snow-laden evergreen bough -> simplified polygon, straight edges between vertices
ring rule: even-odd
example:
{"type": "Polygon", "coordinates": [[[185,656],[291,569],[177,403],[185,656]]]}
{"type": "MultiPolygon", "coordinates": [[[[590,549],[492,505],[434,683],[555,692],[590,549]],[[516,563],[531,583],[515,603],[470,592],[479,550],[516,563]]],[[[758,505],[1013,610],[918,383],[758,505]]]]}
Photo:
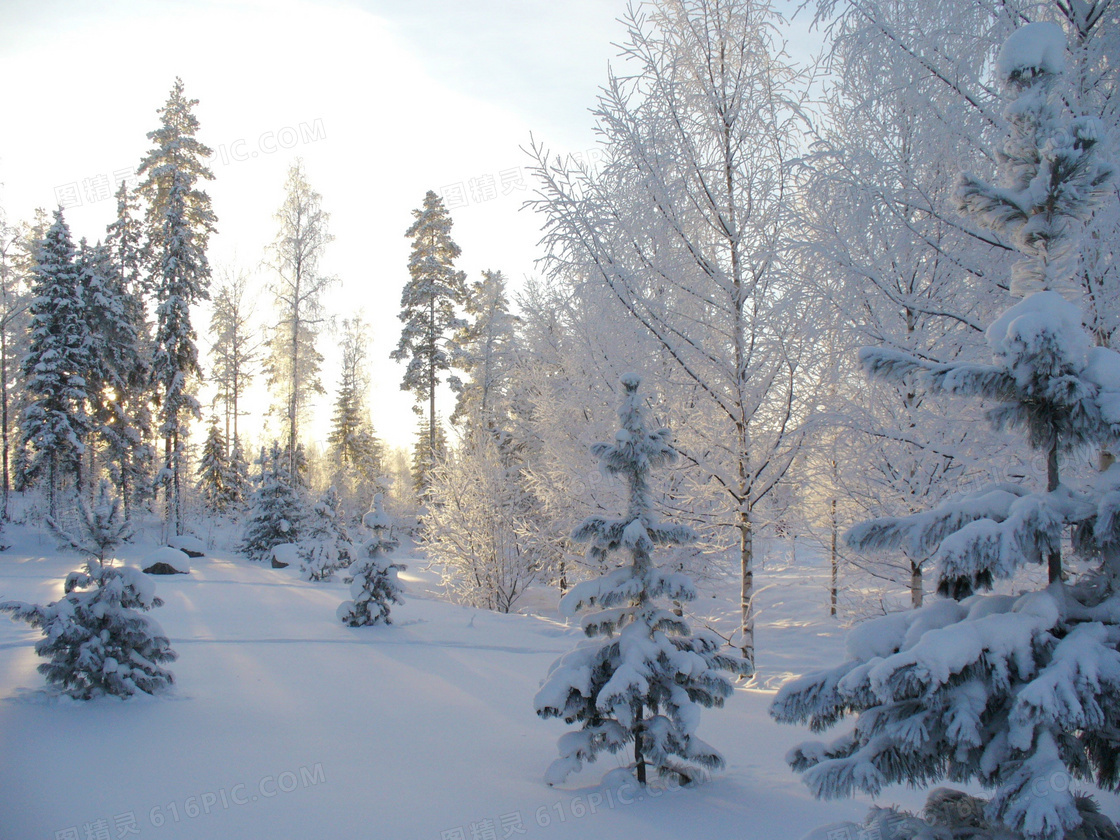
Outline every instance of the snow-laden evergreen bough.
{"type": "Polygon", "coordinates": [[[75,699],[87,700],[102,695],[128,697],[138,693],[154,694],[173,685],[174,676],[160,666],[177,658],[160,626],[143,612],[162,605],[151,578],[134,568],[113,566],[107,554],[127,536],[127,525],[122,522],[119,501],[110,498],[104,481],[96,504],[91,507],[80,499],[81,532],[76,535],[51,525],[65,542],[89,556],[83,572],[70,572],[65,581],[63,599],[45,606],[12,601],[0,603],[0,610],[41,629],[44,637],[34,645],[37,654],[50,660],[37,666],[49,683],[75,699]]]}
{"type": "Polygon", "coordinates": [[[607,472],[623,477],[629,488],[629,506],[623,518],[590,517],[572,534],[575,540],[590,542],[590,555],[605,565],[615,551],[629,554],[629,564],[574,587],[560,602],[561,612],[570,616],[583,611],[582,627],[589,639],[555,662],[534,701],[541,718],[559,717],[582,728],[561,737],[558,745],[560,756],[547,771],[546,782],[556,785],[604,752],[616,753],[633,742],[633,771],[640,785],[647,782],[647,766],[660,776],[674,776],[685,783],[724,764],[721,754],[695,735],[702,707],[721,706],[733,690],[727,674],[745,673],[745,661],[722,651],[722,640],[708,632],[692,633],[686,620],[658,603],[658,598],[687,603],[697,596],[687,575],[661,572],[653,563],[654,547],[684,544],[696,540],[696,533],[686,526],[660,523],[656,516],[649,481],[649,472],[676,459],[668,428],[648,429],[636,374],[622,376],[625,393],[619,415],[622,424],[614,443],[596,443],[591,451],[607,472]]]}
{"type": "Polygon", "coordinates": [[[388,556],[400,545],[391,533],[392,520],[384,510],[381,493],[374,496],[370,509],[362,518],[363,525],[372,532],[360,549],[359,558],[348,568],[348,575],[353,578],[350,587],[351,600],[344,601],[337,609],[338,619],[349,626],[364,626],[390,623],[391,604],[403,604],[402,589],[396,574],[406,568],[403,564],[392,562],[388,556]]]}
{"type": "Polygon", "coordinates": [[[1063,32],[1051,24],[1030,24],[1010,38],[996,63],[1015,98],[1007,111],[1010,130],[999,188],[965,175],[959,191],[962,207],[1014,242],[1021,256],[1013,269],[1013,287],[1034,292],[1009,310],[986,331],[993,363],[934,365],[912,356],[884,350],[864,350],[861,358],[872,375],[923,380],[931,391],[987,398],[989,418],[997,427],[1025,431],[1030,447],[1047,456],[1047,489],[997,484],[911,516],[871,520],[852,529],[846,539],[861,549],[905,549],[913,556],[932,556],[938,565],[939,590],[945,597],[923,608],[870,621],[849,634],[847,663],[796,679],[782,688],[770,711],[779,721],[804,722],[818,732],[855,713],[853,730],[830,743],[805,743],[786,757],[817,797],[839,797],[861,790],[875,794],[890,783],[977,782],[993,791],[985,817],[1031,840],[1070,838],[1084,820],[1076,801],[1075,780],[1091,781],[1108,790],[1120,787],[1120,464],[1101,471],[1087,487],[1062,483],[1059,458],[1115,443],[1120,435],[1120,353],[1094,345],[1082,326],[1081,312],[1057,292],[1075,268],[1077,224],[1089,215],[1111,172],[1099,156],[1092,122],[1063,117],[1055,81],[1064,51],[1063,32]],[[980,593],[1031,563],[1046,564],[1050,586],[1015,596],[980,593]],[[1097,569],[1077,578],[1062,564],[1061,547],[1068,528],[1077,552],[1097,569]]]}

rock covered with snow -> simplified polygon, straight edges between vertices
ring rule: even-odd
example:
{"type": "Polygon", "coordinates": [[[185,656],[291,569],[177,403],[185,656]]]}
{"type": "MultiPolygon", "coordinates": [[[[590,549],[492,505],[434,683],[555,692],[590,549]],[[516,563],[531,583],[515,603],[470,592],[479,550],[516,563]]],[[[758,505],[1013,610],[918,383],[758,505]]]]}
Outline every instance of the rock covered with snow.
{"type": "Polygon", "coordinates": [[[274,568],[285,568],[292,564],[299,561],[299,545],[295,543],[280,543],[272,547],[270,551],[271,566],[274,568]]]}
{"type": "Polygon", "coordinates": [[[190,574],[191,568],[188,555],[180,549],[169,546],[163,546],[150,553],[141,566],[146,574],[190,574]]]}
{"type": "Polygon", "coordinates": [[[168,545],[173,548],[179,549],[189,557],[196,558],[205,556],[206,545],[200,538],[190,535],[176,535],[168,538],[168,545]]]}

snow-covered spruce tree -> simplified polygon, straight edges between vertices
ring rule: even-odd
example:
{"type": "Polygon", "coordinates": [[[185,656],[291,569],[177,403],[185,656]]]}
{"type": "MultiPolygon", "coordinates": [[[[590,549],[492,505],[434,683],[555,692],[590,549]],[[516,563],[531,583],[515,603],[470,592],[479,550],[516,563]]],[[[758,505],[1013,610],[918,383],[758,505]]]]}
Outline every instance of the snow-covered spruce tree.
{"type": "Polygon", "coordinates": [[[353,559],[354,548],[347,529],[341,503],[336,489],[332,485],[313,506],[304,524],[304,535],[301,541],[301,571],[308,580],[321,581],[330,579],[336,570],[351,563],[353,559]]]}
{"type": "Polygon", "coordinates": [[[63,478],[72,475],[80,485],[82,460],[90,424],[86,410],[87,382],[84,375],[90,367],[90,338],[76,257],[68,225],[60,208],[54,212],[54,222],[38,245],[33,269],[30,346],[21,368],[29,401],[22,420],[22,443],[32,451],[27,475],[37,482],[46,481],[50,516],[57,516],[59,494],[63,478]]]}
{"type": "Polygon", "coordinates": [[[1005,484],[989,487],[910,516],[872,520],[853,528],[846,538],[857,547],[928,553],[937,561],[939,590],[946,597],[915,611],[885,616],[856,628],[848,638],[849,661],[835,668],[798,678],[782,688],[770,712],[781,722],[806,722],[818,732],[855,713],[855,728],[832,743],[806,743],[789,752],[788,760],[818,797],[847,796],[860,789],[874,794],[890,783],[924,784],[940,779],[977,782],[995,792],[984,815],[1030,840],[1069,838],[1082,821],[1070,780],[1092,780],[1105,789],[1120,789],[1120,607],[1120,469],[1113,465],[1085,489],[1062,483],[1058,458],[1116,440],[1120,432],[1120,353],[1092,345],[1079,310],[1056,291],[1076,268],[1077,230],[1106,184],[1111,170],[1099,158],[1097,127],[1089,120],[1064,117],[1055,81],[1062,68],[1066,39],[1058,26],[1042,23],[1027,25],[1008,38],[995,65],[1014,98],[1006,113],[1010,128],[999,189],[969,175],[960,180],[961,205],[1014,244],[1021,254],[1012,271],[1014,289],[1036,292],[1009,309],[986,331],[993,364],[935,364],[894,350],[865,349],[861,359],[872,375],[916,378],[934,392],[984,397],[992,402],[987,415],[998,428],[1025,430],[1030,448],[1047,456],[1046,491],[1005,484]],[[1049,587],[1015,596],[975,593],[1033,563],[1048,566],[1049,587]],[[1060,548],[1069,527],[1078,552],[1100,570],[1074,578],[1063,566],[1060,548]]]}
{"type": "Polygon", "coordinates": [[[87,460],[91,479],[97,474],[96,457],[100,457],[113,480],[124,507],[125,517],[129,519],[133,500],[146,497],[154,453],[149,443],[151,420],[146,388],[150,378],[147,355],[149,342],[143,302],[129,287],[117,257],[109,244],[85,247],[84,240],[77,259],[84,300],[84,318],[91,335],[86,377],[88,400],[87,410],[93,434],[87,460]]]}
{"type": "Polygon", "coordinates": [[[340,621],[350,626],[364,626],[390,623],[390,604],[403,604],[402,591],[397,575],[406,566],[390,561],[389,556],[398,546],[398,542],[392,535],[392,521],[383,509],[381,493],[374,496],[370,510],[363,516],[362,523],[371,533],[360,548],[358,559],[348,568],[348,575],[353,578],[350,588],[351,599],[340,604],[336,613],[340,621]]]}
{"type": "Polygon", "coordinates": [[[195,137],[199,124],[192,110],[199,101],[186,98],[182,79],[176,79],[166,104],[159,111],[162,125],[147,135],[153,146],[141,163],[137,173],[144,178],[137,189],[147,201],[144,251],[156,304],[156,323],[150,378],[157,409],[158,434],[164,441],[158,480],[164,491],[166,527],[175,534],[183,533],[181,484],[184,470],[189,418],[200,415],[193,387],[201,372],[190,310],[193,305],[208,298],[210,268],[206,252],[210,234],[215,231],[216,220],[208,194],[198,186],[201,180],[213,180],[213,174],[203,163],[213,152],[195,137]]]}
{"type": "Polygon", "coordinates": [[[288,472],[288,459],[275,440],[267,453],[262,447],[259,462],[260,469],[258,485],[252,494],[241,547],[242,552],[252,560],[263,561],[269,558],[272,550],[276,545],[299,542],[303,515],[301,494],[288,472]]]}
{"type": "Polygon", "coordinates": [[[695,599],[697,593],[687,575],[662,572],[653,564],[654,547],[678,545],[697,539],[687,526],[663,524],[657,520],[649,480],[650,470],[670,464],[676,457],[667,427],[649,430],[636,374],[622,376],[625,392],[619,414],[621,425],[613,444],[598,443],[591,450],[606,471],[625,478],[630,495],[625,517],[613,520],[598,516],[587,518],[572,537],[590,543],[590,552],[605,561],[614,551],[625,550],[631,562],[597,579],[578,584],[560,602],[561,611],[569,616],[585,610],[581,625],[589,639],[556,661],[534,701],[541,718],[558,717],[582,727],[559,740],[560,757],[550,766],[545,780],[556,785],[605,750],[615,754],[631,742],[635,745],[633,768],[639,785],[647,782],[647,764],[659,776],[675,775],[686,784],[699,773],[723,766],[722,756],[694,734],[699,721],[699,707],[721,706],[734,689],[724,671],[734,674],[746,672],[746,661],[721,651],[721,639],[707,632],[692,634],[687,621],[656,602],[659,597],[681,603],[695,599]]]}
{"type": "Polygon", "coordinates": [[[229,484],[228,488],[232,507],[240,510],[244,508],[249,497],[251,485],[249,464],[242,448],[240,440],[235,438],[231,445],[228,464],[229,470],[227,477],[229,484]]]}
{"type": "Polygon", "coordinates": [[[198,470],[198,479],[197,486],[207,510],[213,513],[220,514],[227,512],[236,501],[236,477],[232,476],[233,468],[227,457],[227,445],[216,418],[212,422],[203,448],[198,470]]]}
{"type": "Polygon", "coordinates": [[[107,482],[102,481],[97,501],[92,507],[79,497],[81,532],[72,534],[55,527],[53,520],[49,520],[57,535],[88,557],[84,571],[70,573],[65,580],[63,599],[45,606],[16,602],[0,602],[0,610],[43,630],[44,638],[36,643],[37,654],[50,660],[38,665],[48,682],[73,698],[87,700],[104,694],[128,698],[138,692],[153,694],[173,684],[173,675],[160,666],[177,658],[160,626],[142,613],[160,605],[152,579],[135,568],[113,567],[109,554],[128,535],[128,526],[121,514],[120,502],[110,497],[107,482]]]}

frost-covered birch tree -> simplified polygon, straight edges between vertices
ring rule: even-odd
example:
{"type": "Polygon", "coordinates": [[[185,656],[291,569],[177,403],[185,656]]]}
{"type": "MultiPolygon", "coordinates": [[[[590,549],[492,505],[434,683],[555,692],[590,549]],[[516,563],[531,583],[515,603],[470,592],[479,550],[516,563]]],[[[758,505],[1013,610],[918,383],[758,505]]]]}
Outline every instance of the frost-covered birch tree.
{"type": "MultiPolygon", "coordinates": [[[[323,356],[316,350],[315,342],[323,321],[323,294],[338,279],[322,273],[320,266],[326,247],[334,239],[329,230],[329,214],[322,209],[322,197],[308,183],[302,160],[297,160],[289,169],[285,189],[285,199],[275,217],[280,228],[271,249],[276,278],[272,286],[277,322],[273,329],[268,367],[269,382],[280,398],[280,411],[286,425],[286,450],[292,458],[297,449],[299,424],[307,410],[309,394],[324,392],[318,376],[323,356]]],[[[296,475],[295,463],[288,462],[288,474],[296,475]]]]}
{"type": "Polygon", "coordinates": [[[679,451],[698,474],[697,485],[717,487],[722,507],[716,521],[735,532],[741,583],[741,645],[744,656],[753,662],[757,508],[786,474],[800,444],[803,401],[796,387],[808,347],[791,324],[811,322],[783,258],[793,187],[786,164],[794,153],[800,78],[784,56],[775,35],[776,13],[768,3],[666,0],[628,12],[623,71],[612,73],[595,111],[606,157],[599,172],[549,158],[544,147],[534,146],[540,197],[532,204],[544,215],[551,265],[556,274],[604,284],[619,305],[648,332],[659,352],[655,384],[673,394],[667,403],[688,414],[688,423],[680,423],[679,451]]]}
{"type": "MultiPolygon", "coordinates": [[[[1007,248],[990,232],[959,217],[952,208],[955,174],[965,160],[982,160],[989,126],[978,112],[901,50],[891,49],[843,18],[835,27],[830,57],[834,80],[817,120],[810,125],[810,150],[798,160],[800,197],[796,234],[807,288],[821,295],[830,313],[827,339],[834,369],[827,399],[831,428],[814,437],[826,446],[809,456],[818,476],[812,480],[814,513],[833,520],[829,531],[837,531],[830,509],[839,505],[842,517],[913,513],[951,492],[983,469],[981,452],[995,445],[995,438],[965,409],[938,404],[908,383],[866,382],[856,369],[855,350],[862,345],[882,345],[940,360],[983,356],[983,328],[1002,298],[997,267],[1007,248]]],[[[879,589],[907,591],[913,606],[921,606],[929,557],[851,557],[858,569],[883,581],[879,589]]],[[[962,52],[954,66],[962,76],[978,77],[987,60],[987,52],[962,52]]],[[[976,11],[961,7],[955,17],[974,22],[976,11]]],[[[911,12],[895,3],[890,12],[903,21],[911,12]]]]}
{"type": "Polygon", "coordinates": [[[9,501],[11,486],[11,449],[13,396],[18,386],[18,368],[23,354],[17,347],[26,334],[26,324],[30,300],[19,265],[21,242],[18,228],[10,225],[2,208],[0,208],[0,497],[0,521],[7,521],[9,514],[9,501]]]}
{"type": "Polygon", "coordinates": [[[261,361],[261,342],[254,323],[255,310],[252,285],[248,274],[244,270],[230,269],[221,273],[219,281],[213,295],[213,306],[210,324],[210,378],[216,387],[215,401],[221,403],[224,422],[224,436],[230,451],[240,445],[239,419],[243,412],[241,400],[257,372],[261,361]]]}
{"type": "MultiPolygon", "coordinates": [[[[945,125],[961,154],[977,161],[996,158],[1002,130],[998,89],[986,72],[1001,44],[1014,28],[1034,20],[1059,24],[1067,34],[1070,85],[1067,94],[1073,114],[1096,117],[1114,146],[1120,137],[1120,17],[1112,0],[982,0],[966,4],[936,0],[818,0],[818,23],[827,27],[832,41],[844,50],[864,52],[887,67],[907,66],[926,92],[918,97],[874,74],[863,84],[871,103],[898,90],[918,108],[937,103],[933,110],[950,117],[945,125]]],[[[1120,227],[1120,193],[1114,191],[1096,208],[1081,245],[1080,269],[1069,281],[1085,294],[1086,315],[1098,343],[1109,347],[1120,320],[1120,267],[1112,252],[1120,227]]],[[[928,191],[929,184],[914,183],[909,193],[914,208],[931,211],[951,227],[954,222],[951,202],[935,202],[936,190],[928,191]]],[[[1012,244],[993,236],[990,247],[1006,257],[1012,244]]]]}

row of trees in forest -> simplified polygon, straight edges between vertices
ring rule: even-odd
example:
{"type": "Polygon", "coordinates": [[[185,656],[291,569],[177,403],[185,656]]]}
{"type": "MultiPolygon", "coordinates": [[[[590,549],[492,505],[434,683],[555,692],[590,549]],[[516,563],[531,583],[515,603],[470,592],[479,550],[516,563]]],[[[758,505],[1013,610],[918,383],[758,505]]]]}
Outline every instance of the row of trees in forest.
{"type": "MultiPolygon", "coordinates": [[[[138,167],[138,185],[120,184],[116,217],[96,244],[75,241],[61,209],[15,227],[0,218],[0,451],[4,517],[8,516],[11,489],[41,488],[51,517],[75,494],[91,496],[101,477],[111,478],[129,519],[135,507],[161,502],[166,529],[179,534],[186,528],[184,498],[198,499],[212,514],[233,513],[245,509],[253,479],[239,422],[246,413],[245,394],[257,375],[267,375],[291,473],[302,450],[300,434],[311,396],[323,393],[316,340],[326,324],[322,295],[337,279],[321,273],[320,262],[331,237],[328,217],[299,160],[289,170],[283,203],[276,214],[277,235],[267,254],[273,320],[262,336],[254,301],[259,292],[247,271],[225,271],[213,285],[206,247],[217,222],[202,183],[214,177],[204,163],[212,152],[197,139],[199,125],[181,79],[160,111],[160,127],[147,135],[154,146],[138,167]],[[204,374],[193,321],[198,303],[211,300],[209,364],[205,373],[213,387],[212,419],[202,446],[190,446],[191,427],[203,418],[198,393],[204,374]]],[[[369,418],[368,331],[359,312],[340,324],[342,359],[324,472],[351,499],[367,503],[387,463],[369,418]]],[[[261,456],[256,483],[269,467],[261,456]]]]}
{"type": "Polygon", "coordinates": [[[210,271],[206,250],[217,221],[201,182],[214,177],[204,164],[209,151],[196,137],[198,125],[180,79],[176,81],[166,105],[159,110],[160,126],[147,135],[152,147],[138,167],[139,184],[134,191],[122,184],[117,194],[117,216],[101,242],[91,245],[83,238],[76,246],[60,209],[50,221],[43,212],[21,232],[3,225],[3,339],[0,343],[0,396],[3,402],[3,487],[6,505],[12,474],[19,484],[44,487],[51,515],[57,515],[63,489],[72,487],[80,493],[97,485],[100,475],[110,475],[126,505],[159,493],[169,527],[181,533],[187,423],[199,413],[192,386],[200,371],[190,308],[206,297],[210,271]]]}

